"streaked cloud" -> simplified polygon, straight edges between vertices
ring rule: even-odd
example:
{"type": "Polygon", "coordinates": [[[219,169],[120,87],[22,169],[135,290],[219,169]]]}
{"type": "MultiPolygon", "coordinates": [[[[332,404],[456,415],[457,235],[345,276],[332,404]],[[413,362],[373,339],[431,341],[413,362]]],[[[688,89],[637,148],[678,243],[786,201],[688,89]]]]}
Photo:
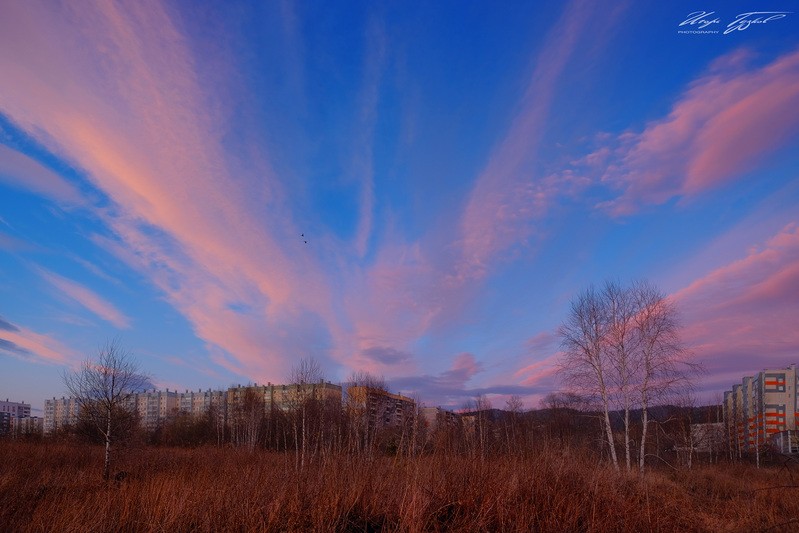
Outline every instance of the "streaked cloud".
{"type": "Polygon", "coordinates": [[[0,318],[0,330],[15,332],[20,332],[19,328],[1,317],[0,318]]]}
{"type": "MultiPolygon", "coordinates": [[[[289,325],[293,317],[317,314],[325,305],[326,289],[317,282],[323,277],[308,249],[295,247],[297,232],[280,203],[280,186],[269,169],[254,165],[247,180],[229,173],[226,161],[239,155],[225,153],[218,137],[228,125],[205,106],[207,88],[197,80],[190,49],[165,7],[155,1],[134,5],[98,4],[79,10],[36,6],[10,6],[10,15],[1,22],[0,68],[13,74],[16,82],[0,95],[0,110],[53,151],[83,169],[96,187],[107,194],[112,204],[100,212],[114,236],[108,249],[149,278],[191,322],[199,337],[231,354],[240,372],[275,379],[286,370],[294,343],[271,333],[289,325]],[[247,316],[230,311],[230,302],[242,302],[255,311],[247,316]],[[29,40],[26,35],[48,36],[29,40]],[[61,86],[77,89],[53,90],[61,86]]],[[[94,312],[121,327],[129,323],[125,317],[86,292],[57,278],[50,279],[94,312]]],[[[307,328],[302,321],[291,328],[307,328]]]]}
{"type": "Polygon", "coordinates": [[[100,318],[109,322],[119,328],[128,328],[132,325],[129,318],[112,304],[88,288],[74,281],[44,269],[40,269],[40,273],[43,278],[62,293],[93,313],[100,318]]]}
{"type": "Polygon", "coordinates": [[[0,353],[4,353],[26,360],[32,360],[36,362],[46,362],[63,364],[77,359],[77,354],[59,341],[47,335],[38,333],[19,325],[3,320],[0,330],[0,353]]]}
{"type": "Polygon", "coordinates": [[[795,326],[799,310],[799,226],[793,222],[756,248],[744,250],[741,258],[708,273],[673,295],[683,314],[684,336],[698,360],[705,362],[714,378],[731,373],[751,372],[772,365],[774,361],[784,361],[780,366],[793,362],[799,352],[799,330],[795,326]]]}
{"type": "Polygon", "coordinates": [[[650,122],[640,133],[626,132],[617,137],[612,151],[604,145],[583,161],[590,167],[604,171],[601,179],[606,184],[620,191],[619,196],[600,205],[615,215],[631,214],[645,204],[662,204],[672,198],[693,196],[739,179],[796,139],[799,128],[799,50],[787,53],[762,66],[752,65],[752,56],[747,50],[738,50],[715,61],[704,75],[695,80],[679,98],[666,117],[650,122]]]}
{"type": "Polygon", "coordinates": [[[538,182],[534,165],[559,79],[593,16],[601,16],[590,2],[573,1],[567,5],[559,19],[552,27],[535,61],[535,67],[519,105],[519,110],[508,130],[491,153],[487,164],[478,177],[470,195],[461,220],[461,256],[450,282],[457,284],[484,277],[491,263],[513,246],[525,243],[534,231],[530,221],[544,217],[552,199],[549,191],[538,182]]]}
{"type": "MultiPolygon", "coordinates": [[[[733,198],[727,211],[706,192],[723,189],[734,197],[732,183],[763,169],[763,195],[779,196],[785,212],[797,203],[786,160],[799,131],[799,52],[780,42],[772,59],[728,45],[698,49],[694,66],[674,64],[679,81],[662,88],[638,81],[635,64],[605,78],[634,45],[659,40],[623,2],[611,9],[585,0],[547,7],[474,5],[466,9],[366,6],[345,14],[333,6],[323,16],[287,1],[268,7],[187,9],[181,4],[145,0],[133,3],[7,3],[0,18],[0,73],[0,136],[0,186],[28,191],[3,204],[0,266],[2,295],[19,306],[2,312],[34,317],[36,305],[23,300],[19,284],[46,280],[47,321],[57,330],[45,336],[0,319],[3,353],[33,360],[67,361],[74,355],[52,339],[105,334],[114,327],[146,344],[159,333],[169,340],[168,355],[149,345],[148,362],[173,374],[161,381],[175,387],[187,368],[199,379],[281,382],[297,358],[315,356],[334,380],[357,368],[386,375],[392,387],[419,393],[425,401],[455,406],[478,394],[534,397],[552,389],[559,342],[552,329],[572,289],[610,271],[643,268],[628,239],[640,223],[697,233],[697,248],[762,209],[770,232],[783,225],[760,198],[733,198]],[[615,117],[594,105],[596,98],[638,99],[615,117]],[[163,317],[175,330],[138,331],[163,317]],[[640,213],[643,205],[665,205],[654,217],[640,213]],[[782,157],[783,169],[767,176],[774,155],[782,157]],[[676,198],[692,199],[673,211],[668,202],[676,198]]],[[[646,246],[663,270],[685,261],[672,287],[696,280],[677,295],[690,320],[685,329],[699,356],[740,368],[748,352],[768,361],[795,352],[789,317],[796,317],[795,226],[789,226],[755,248],[737,250],[739,260],[724,266],[708,247],[703,261],[646,246]]]]}
{"type": "Polygon", "coordinates": [[[47,168],[37,161],[0,143],[0,182],[44,196],[66,206],[76,206],[83,205],[85,201],[80,193],[72,184],[55,172],[47,168]]]}

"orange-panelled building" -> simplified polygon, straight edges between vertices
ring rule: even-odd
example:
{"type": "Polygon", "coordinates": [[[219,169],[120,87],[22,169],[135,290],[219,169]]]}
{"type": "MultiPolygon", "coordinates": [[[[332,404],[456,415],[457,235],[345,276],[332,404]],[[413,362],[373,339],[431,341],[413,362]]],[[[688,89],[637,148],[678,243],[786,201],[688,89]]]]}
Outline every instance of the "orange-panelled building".
{"type": "Polygon", "coordinates": [[[797,393],[798,387],[796,365],[792,364],[788,368],[762,371],[754,376],[745,376],[740,384],[733,385],[732,390],[724,392],[724,416],[727,434],[732,448],[743,452],[753,452],[768,442],[779,445],[783,452],[798,453],[795,431],[797,427],[797,393]]]}

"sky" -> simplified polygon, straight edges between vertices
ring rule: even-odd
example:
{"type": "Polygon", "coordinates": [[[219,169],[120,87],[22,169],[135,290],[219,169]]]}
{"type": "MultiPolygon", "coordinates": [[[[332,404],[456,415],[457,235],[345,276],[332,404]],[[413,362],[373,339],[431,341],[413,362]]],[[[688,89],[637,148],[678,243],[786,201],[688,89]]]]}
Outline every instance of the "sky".
{"type": "Polygon", "coordinates": [[[298,360],[313,357],[331,382],[342,382],[359,369],[384,376],[391,390],[417,397],[427,405],[458,407],[481,393],[497,408],[515,393],[529,409],[559,386],[556,370],[561,347],[557,333],[573,297],[591,284],[646,279],[670,296],[679,310],[683,340],[707,371],[696,384],[699,398],[713,402],[744,375],[799,362],[799,12],[791,2],[492,2],[466,1],[416,2],[17,2],[0,0],[0,396],[42,408],[45,398],[66,394],[61,375],[115,338],[163,390],[223,388],[240,383],[285,383],[298,360]]]}

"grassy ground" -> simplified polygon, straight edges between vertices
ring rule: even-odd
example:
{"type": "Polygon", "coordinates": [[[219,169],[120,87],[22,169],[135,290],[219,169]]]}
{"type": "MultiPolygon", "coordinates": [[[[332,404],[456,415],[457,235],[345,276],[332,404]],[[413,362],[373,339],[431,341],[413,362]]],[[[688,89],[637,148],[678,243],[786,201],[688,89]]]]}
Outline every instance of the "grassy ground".
{"type": "Polygon", "coordinates": [[[703,466],[690,470],[650,472],[645,478],[620,474],[579,454],[553,450],[528,458],[500,457],[482,460],[458,456],[406,459],[382,458],[370,461],[339,456],[311,465],[298,474],[291,455],[215,448],[185,449],[144,448],[127,452],[114,467],[129,473],[124,481],[105,484],[101,479],[102,449],[82,445],[0,442],[0,530],[7,531],[556,531],[724,531],[799,530],[799,488],[772,488],[794,483],[787,468],[758,469],[742,464],[703,466]]]}

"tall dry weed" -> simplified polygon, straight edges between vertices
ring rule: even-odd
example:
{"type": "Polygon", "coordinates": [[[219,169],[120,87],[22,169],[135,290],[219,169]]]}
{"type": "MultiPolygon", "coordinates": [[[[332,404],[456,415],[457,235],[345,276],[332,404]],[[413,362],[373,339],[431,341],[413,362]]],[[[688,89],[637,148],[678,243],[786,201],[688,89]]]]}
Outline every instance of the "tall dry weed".
{"type": "Polygon", "coordinates": [[[120,459],[117,468],[128,473],[121,482],[103,483],[99,471],[102,449],[69,444],[0,442],[0,530],[10,531],[418,531],[754,531],[784,525],[790,530],[792,517],[799,517],[799,489],[771,488],[793,482],[786,469],[756,469],[747,465],[716,465],[680,471],[653,471],[644,478],[616,473],[586,454],[545,450],[525,457],[503,456],[478,459],[458,455],[403,458],[326,457],[297,472],[292,458],[278,453],[212,448],[184,449],[143,448],[120,459]]]}

